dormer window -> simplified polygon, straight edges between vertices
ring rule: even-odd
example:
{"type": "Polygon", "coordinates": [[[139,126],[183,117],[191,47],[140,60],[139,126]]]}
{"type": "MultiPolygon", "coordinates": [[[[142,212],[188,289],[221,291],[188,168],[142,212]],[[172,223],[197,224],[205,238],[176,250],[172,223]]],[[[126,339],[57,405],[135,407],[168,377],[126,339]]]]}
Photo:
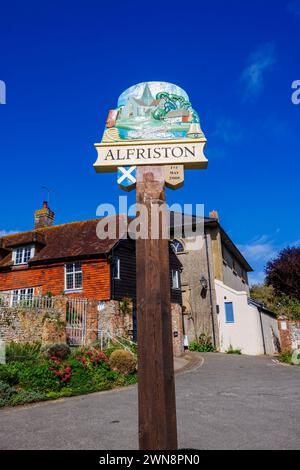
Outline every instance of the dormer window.
{"type": "Polygon", "coordinates": [[[13,261],[14,265],[22,265],[27,264],[29,260],[33,257],[35,253],[35,249],[34,245],[25,245],[27,246],[22,246],[18,247],[13,250],[13,261]]]}

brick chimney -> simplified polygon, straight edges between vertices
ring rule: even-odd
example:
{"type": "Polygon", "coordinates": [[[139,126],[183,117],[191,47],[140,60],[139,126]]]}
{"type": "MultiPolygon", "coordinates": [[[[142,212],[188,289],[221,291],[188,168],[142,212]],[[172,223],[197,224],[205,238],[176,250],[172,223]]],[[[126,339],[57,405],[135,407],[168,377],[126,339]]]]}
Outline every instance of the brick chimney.
{"type": "Polygon", "coordinates": [[[55,216],[55,213],[49,209],[47,201],[43,201],[43,208],[35,211],[34,218],[35,223],[34,228],[36,229],[38,228],[49,227],[53,225],[55,216]]]}
{"type": "Polygon", "coordinates": [[[209,215],[210,218],[217,219],[219,222],[219,215],[217,211],[214,210],[210,212],[209,215]]]}

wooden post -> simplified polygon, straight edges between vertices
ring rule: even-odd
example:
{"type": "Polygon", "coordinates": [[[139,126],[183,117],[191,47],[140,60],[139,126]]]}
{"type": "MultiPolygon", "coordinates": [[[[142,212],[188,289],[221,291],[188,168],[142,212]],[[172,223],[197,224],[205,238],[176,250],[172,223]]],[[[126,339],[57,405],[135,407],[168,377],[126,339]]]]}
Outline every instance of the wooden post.
{"type": "Polygon", "coordinates": [[[138,204],[143,204],[147,210],[148,220],[148,239],[140,239],[136,241],[137,316],[139,362],[138,366],[139,382],[138,387],[139,409],[139,444],[141,450],[177,450],[177,433],[173,351],[170,288],[169,253],[169,240],[162,238],[162,220],[160,219],[159,228],[160,238],[156,239],[151,239],[151,206],[155,203],[160,205],[165,202],[164,179],[164,168],[157,166],[138,166],[137,171],[136,198],[138,204]]]}

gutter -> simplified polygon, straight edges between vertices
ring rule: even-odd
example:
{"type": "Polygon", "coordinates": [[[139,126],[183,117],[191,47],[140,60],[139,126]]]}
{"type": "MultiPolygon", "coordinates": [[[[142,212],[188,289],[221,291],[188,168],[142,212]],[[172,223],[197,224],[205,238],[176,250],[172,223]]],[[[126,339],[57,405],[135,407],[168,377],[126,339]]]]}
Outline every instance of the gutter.
{"type": "Polygon", "coordinates": [[[263,324],[262,319],[262,312],[260,307],[257,307],[259,312],[260,321],[262,337],[263,343],[264,355],[266,355],[267,354],[266,349],[265,337],[264,332],[263,324]]]}

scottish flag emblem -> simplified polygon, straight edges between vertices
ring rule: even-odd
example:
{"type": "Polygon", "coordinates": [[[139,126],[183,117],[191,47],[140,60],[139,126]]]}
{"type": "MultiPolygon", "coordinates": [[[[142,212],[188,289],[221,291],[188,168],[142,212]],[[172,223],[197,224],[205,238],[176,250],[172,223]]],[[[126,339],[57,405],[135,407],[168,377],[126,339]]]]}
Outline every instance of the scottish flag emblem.
{"type": "Polygon", "coordinates": [[[121,189],[128,191],[130,191],[134,189],[136,184],[136,166],[129,166],[125,167],[118,167],[117,176],[117,182],[121,189]]]}

